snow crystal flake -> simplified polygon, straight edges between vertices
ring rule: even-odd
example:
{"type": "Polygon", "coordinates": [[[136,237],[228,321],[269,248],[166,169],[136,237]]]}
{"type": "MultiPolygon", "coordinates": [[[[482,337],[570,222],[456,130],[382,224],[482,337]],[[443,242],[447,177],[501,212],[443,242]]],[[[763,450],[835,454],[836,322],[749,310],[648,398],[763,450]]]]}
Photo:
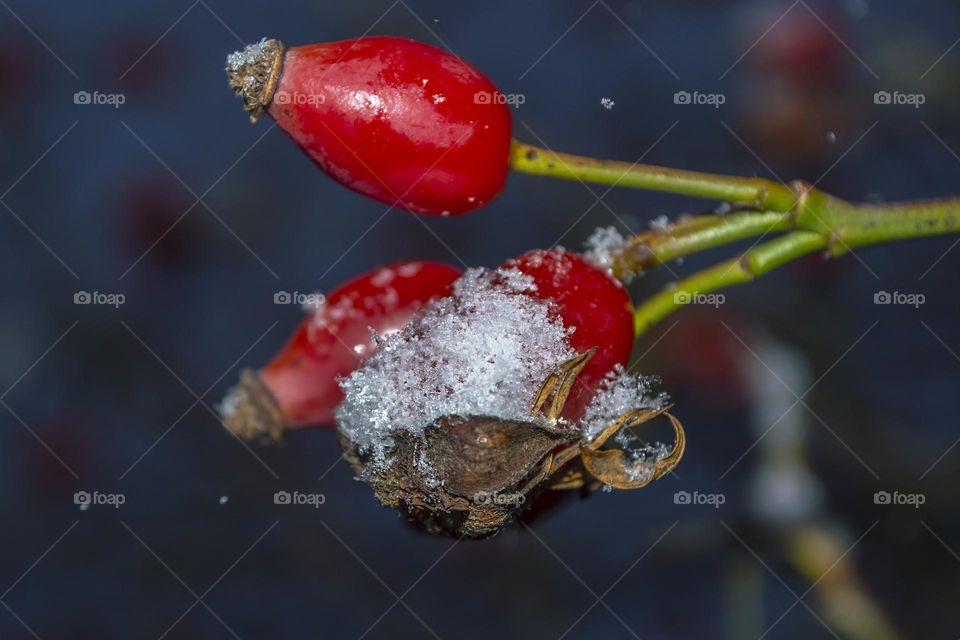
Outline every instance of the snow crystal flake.
{"type": "Polygon", "coordinates": [[[654,379],[626,373],[622,366],[618,365],[607,376],[598,392],[588,407],[580,423],[586,440],[591,441],[606,427],[626,412],[638,408],[660,409],[666,400],[664,395],[650,396],[654,379]]]}
{"type": "Polygon", "coordinates": [[[594,264],[608,272],[612,271],[616,255],[620,254],[627,246],[627,241],[614,226],[602,228],[597,228],[585,243],[587,250],[585,257],[594,264]]]}
{"type": "Polygon", "coordinates": [[[649,225],[651,229],[660,233],[667,233],[670,231],[671,225],[669,218],[665,215],[661,215],[650,221],[649,225]]]}
{"type": "Polygon", "coordinates": [[[228,55],[227,60],[227,68],[232,71],[241,71],[245,65],[253,64],[264,55],[268,48],[268,38],[263,38],[259,43],[247,45],[244,49],[228,55]]]}

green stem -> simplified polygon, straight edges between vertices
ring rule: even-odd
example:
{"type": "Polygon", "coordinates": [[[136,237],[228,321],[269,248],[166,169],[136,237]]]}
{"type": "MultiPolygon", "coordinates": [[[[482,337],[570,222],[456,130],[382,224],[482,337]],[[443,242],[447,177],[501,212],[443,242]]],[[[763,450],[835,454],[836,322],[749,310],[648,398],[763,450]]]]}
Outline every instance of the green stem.
{"type": "Polygon", "coordinates": [[[810,232],[797,231],[752,248],[738,258],[729,260],[685,278],[674,286],[653,296],[636,308],[634,315],[635,335],[639,337],[655,324],[667,316],[690,304],[720,304],[719,298],[703,299],[709,294],[724,288],[752,281],[787,262],[815,251],[825,249],[828,243],[821,235],[810,232]]]}
{"type": "Polygon", "coordinates": [[[727,216],[703,216],[679,223],[663,235],[642,234],[630,239],[613,259],[615,274],[624,279],[642,270],[652,262],[660,262],[749,237],[762,236],[771,231],[790,231],[773,240],[754,246],[738,257],[689,276],[672,287],[649,298],[635,310],[635,325],[637,338],[668,315],[692,303],[718,303],[718,298],[702,299],[707,295],[725,288],[751,281],[786,263],[813,252],[826,251],[831,255],[840,255],[855,248],[879,243],[941,235],[960,232],[960,198],[887,205],[865,205],[849,203],[807,187],[800,196],[794,213],[750,212],[727,216]]]}
{"type": "Polygon", "coordinates": [[[829,247],[832,254],[839,255],[857,247],[886,242],[951,234],[960,231],[960,198],[955,198],[880,205],[850,203],[816,191],[811,191],[803,206],[798,209],[794,228],[815,231],[829,238],[829,247]]]}
{"type": "Polygon", "coordinates": [[[786,212],[794,206],[797,196],[791,188],[779,183],[760,178],[748,178],[682,170],[618,161],[605,160],[552,151],[514,140],[511,149],[509,164],[514,171],[588,183],[624,186],[738,203],[758,209],[786,212]]]}
{"type": "Polygon", "coordinates": [[[663,229],[655,229],[633,236],[612,257],[612,267],[614,275],[623,280],[628,280],[653,265],[666,263],[681,257],[741,240],[765,235],[769,233],[788,231],[794,228],[794,217],[788,213],[751,211],[727,215],[705,215],[686,218],[663,229]]]}

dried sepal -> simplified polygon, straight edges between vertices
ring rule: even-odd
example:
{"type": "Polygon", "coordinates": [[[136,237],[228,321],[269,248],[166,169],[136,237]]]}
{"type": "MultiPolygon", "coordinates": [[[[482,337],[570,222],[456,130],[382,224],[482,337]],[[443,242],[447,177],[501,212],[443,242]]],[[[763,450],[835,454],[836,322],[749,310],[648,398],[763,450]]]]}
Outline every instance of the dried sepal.
{"type": "Polygon", "coordinates": [[[244,102],[244,109],[250,114],[251,122],[255,122],[270,106],[277,88],[282,70],[286,47],[279,39],[264,39],[257,44],[249,45],[242,50],[228,56],[226,68],[229,85],[244,102]]]}
{"type": "Polygon", "coordinates": [[[425,462],[443,482],[445,490],[463,496],[474,496],[480,494],[499,494],[517,486],[558,446],[576,441],[579,435],[569,430],[562,430],[526,423],[479,416],[463,419],[447,418],[425,432],[425,462]]]}
{"type": "Polygon", "coordinates": [[[239,384],[231,390],[220,406],[220,410],[224,427],[233,434],[245,440],[257,440],[265,444],[275,444],[283,441],[284,415],[274,395],[257,373],[250,369],[244,369],[241,374],[239,384]]]}
{"type": "Polygon", "coordinates": [[[634,489],[641,488],[672,472],[680,462],[686,447],[685,433],[679,420],[665,410],[645,409],[635,409],[622,415],[604,430],[591,442],[582,448],[581,457],[585,469],[604,484],[614,489],[634,489]],[[666,456],[654,460],[651,468],[629,461],[624,451],[617,449],[600,449],[609,438],[623,429],[629,429],[645,423],[661,415],[665,416],[673,427],[675,439],[674,446],[666,456]]]}
{"type": "Polygon", "coordinates": [[[554,371],[549,374],[535,396],[531,406],[531,415],[536,416],[541,410],[548,399],[552,396],[553,400],[544,415],[551,422],[556,422],[560,417],[567,399],[579,374],[589,361],[597,353],[597,348],[595,347],[586,352],[558,365],[554,371]]]}
{"type": "Polygon", "coordinates": [[[393,434],[395,444],[386,465],[372,465],[341,432],[340,439],[345,455],[359,477],[373,488],[376,497],[383,506],[397,509],[431,532],[478,538],[493,535],[530,504],[552,467],[553,449],[577,442],[579,434],[538,424],[503,420],[486,416],[445,418],[420,435],[400,430],[393,434]]]}

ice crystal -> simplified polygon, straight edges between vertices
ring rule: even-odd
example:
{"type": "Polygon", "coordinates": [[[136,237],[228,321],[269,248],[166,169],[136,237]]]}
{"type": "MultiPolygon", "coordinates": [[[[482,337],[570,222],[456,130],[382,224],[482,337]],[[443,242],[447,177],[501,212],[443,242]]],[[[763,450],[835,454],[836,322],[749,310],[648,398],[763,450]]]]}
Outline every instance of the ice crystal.
{"type": "Polygon", "coordinates": [[[587,250],[585,255],[592,263],[610,273],[614,265],[615,256],[623,252],[627,245],[627,241],[614,226],[602,228],[597,228],[585,243],[587,250]]]}
{"type": "Polygon", "coordinates": [[[235,73],[246,73],[243,79],[243,89],[249,91],[255,90],[260,79],[247,71],[255,68],[257,62],[267,56],[272,55],[273,43],[264,37],[259,43],[247,45],[244,49],[228,55],[226,63],[227,71],[235,73]]]}
{"type": "Polygon", "coordinates": [[[665,215],[660,215],[650,221],[649,225],[651,229],[660,233],[667,233],[670,231],[671,225],[669,218],[665,215]]]}
{"type": "Polygon", "coordinates": [[[646,377],[629,374],[619,365],[609,373],[587,409],[580,423],[585,440],[592,441],[605,428],[626,412],[636,408],[661,409],[668,399],[662,394],[651,396],[655,378],[646,377]]]}
{"type": "Polygon", "coordinates": [[[227,69],[234,71],[241,71],[247,65],[253,64],[261,58],[270,46],[268,38],[263,38],[259,43],[248,45],[242,50],[229,54],[227,58],[227,69]]]}

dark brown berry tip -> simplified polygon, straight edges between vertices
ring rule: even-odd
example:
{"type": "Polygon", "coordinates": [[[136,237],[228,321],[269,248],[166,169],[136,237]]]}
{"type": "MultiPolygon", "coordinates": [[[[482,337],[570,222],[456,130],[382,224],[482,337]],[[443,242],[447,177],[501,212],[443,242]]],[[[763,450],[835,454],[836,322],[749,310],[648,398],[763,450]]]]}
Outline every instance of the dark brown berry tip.
{"type": "Polygon", "coordinates": [[[227,395],[219,408],[223,424],[232,433],[246,440],[254,439],[278,443],[282,438],[284,423],[282,412],[273,394],[265,384],[257,373],[246,368],[241,374],[239,383],[227,395]]]}
{"type": "Polygon", "coordinates": [[[226,68],[229,85],[244,102],[244,109],[250,114],[252,123],[256,121],[270,105],[277,87],[282,69],[284,56],[286,48],[280,40],[263,38],[259,43],[248,45],[242,50],[231,54],[227,57],[226,68]]]}

